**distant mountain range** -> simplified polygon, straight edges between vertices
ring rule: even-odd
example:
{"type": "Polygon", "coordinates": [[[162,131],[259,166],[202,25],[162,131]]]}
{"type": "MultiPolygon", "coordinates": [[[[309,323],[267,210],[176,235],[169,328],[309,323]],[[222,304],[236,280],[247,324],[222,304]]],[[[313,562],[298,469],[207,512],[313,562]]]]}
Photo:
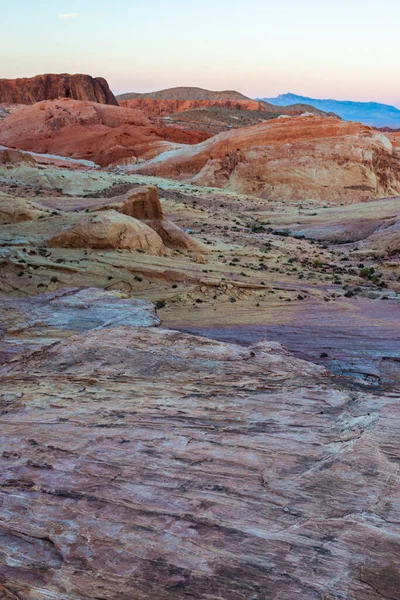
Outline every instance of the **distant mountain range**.
{"type": "Polygon", "coordinates": [[[299,103],[311,105],[325,112],[332,112],[346,120],[360,122],[364,124],[376,127],[381,127],[400,128],[400,110],[394,106],[372,102],[364,102],[342,101],[327,99],[317,99],[289,93],[272,98],[259,98],[257,99],[280,106],[286,106],[299,103]]]}

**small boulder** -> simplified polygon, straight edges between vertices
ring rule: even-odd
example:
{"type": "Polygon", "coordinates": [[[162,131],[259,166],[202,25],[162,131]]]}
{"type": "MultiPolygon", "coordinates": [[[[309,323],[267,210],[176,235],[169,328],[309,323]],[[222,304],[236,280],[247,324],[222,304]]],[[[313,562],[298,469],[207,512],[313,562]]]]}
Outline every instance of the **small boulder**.
{"type": "Polygon", "coordinates": [[[202,243],[197,241],[172,222],[167,219],[164,213],[158,194],[158,190],[156,186],[141,186],[132,189],[122,196],[113,199],[112,203],[107,203],[101,206],[97,206],[92,209],[96,212],[114,210],[144,222],[152,229],[155,230],[167,247],[174,250],[185,250],[191,252],[207,252],[207,247],[202,243]]]}
{"type": "Polygon", "coordinates": [[[159,255],[163,253],[164,246],[161,238],[157,233],[144,223],[131,217],[119,213],[114,210],[109,210],[103,212],[88,214],[79,218],[76,222],[48,240],[48,245],[52,247],[79,248],[104,249],[142,250],[148,254],[159,255]]]}

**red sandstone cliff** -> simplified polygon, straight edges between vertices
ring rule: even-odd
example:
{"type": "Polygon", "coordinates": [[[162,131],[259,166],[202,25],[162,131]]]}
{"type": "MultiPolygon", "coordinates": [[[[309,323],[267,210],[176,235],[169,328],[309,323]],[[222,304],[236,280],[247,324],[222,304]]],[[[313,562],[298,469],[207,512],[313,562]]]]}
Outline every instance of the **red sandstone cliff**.
{"type": "Polygon", "coordinates": [[[71,75],[69,74],[46,74],[37,76],[30,78],[24,78],[11,80],[7,79],[0,79],[0,103],[21,104],[31,104],[45,100],[50,100],[64,97],[84,101],[90,101],[102,104],[118,105],[117,101],[110,89],[106,80],[100,77],[94,78],[88,75],[80,74],[71,75]]]}

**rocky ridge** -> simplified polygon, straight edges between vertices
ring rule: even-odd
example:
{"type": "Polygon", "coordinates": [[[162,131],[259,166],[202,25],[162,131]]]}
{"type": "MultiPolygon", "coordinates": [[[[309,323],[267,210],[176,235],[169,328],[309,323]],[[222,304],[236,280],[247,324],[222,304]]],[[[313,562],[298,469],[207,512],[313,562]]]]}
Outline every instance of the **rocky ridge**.
{"type": "Polygon", "coordinates": [[[323,118],[310,116],[296,119],[278,119],[250,127],[223,133],[194,146],[186,146],[164,153],[146,162],[126,168],[124,172],[174,178],[200,185],[214,186],[269,199],[290,201],[312,199],[323,201],[345,202],[396,195],[400,192],[400,156],[397,150],[383,134],[359,124],[345,122],[335,118],[323,118]]]}

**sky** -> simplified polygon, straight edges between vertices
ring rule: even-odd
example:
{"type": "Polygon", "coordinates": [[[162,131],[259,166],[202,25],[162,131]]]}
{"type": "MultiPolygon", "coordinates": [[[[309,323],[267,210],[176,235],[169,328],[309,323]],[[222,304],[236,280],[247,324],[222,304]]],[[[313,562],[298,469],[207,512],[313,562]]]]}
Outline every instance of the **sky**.
{"type": "Polygon", "coordinates": [[[312,97],[384,102],[400,107],[400,0],[65,0],[0,0],[1,17],[0,30],[0,78],[28,77],[42,73],[85,73],[106,78],[115,93],[153,91],[175,86],[197,86],[215,90],[235,89],[251,97],[269,97],[288,92],[312,97]]]}

